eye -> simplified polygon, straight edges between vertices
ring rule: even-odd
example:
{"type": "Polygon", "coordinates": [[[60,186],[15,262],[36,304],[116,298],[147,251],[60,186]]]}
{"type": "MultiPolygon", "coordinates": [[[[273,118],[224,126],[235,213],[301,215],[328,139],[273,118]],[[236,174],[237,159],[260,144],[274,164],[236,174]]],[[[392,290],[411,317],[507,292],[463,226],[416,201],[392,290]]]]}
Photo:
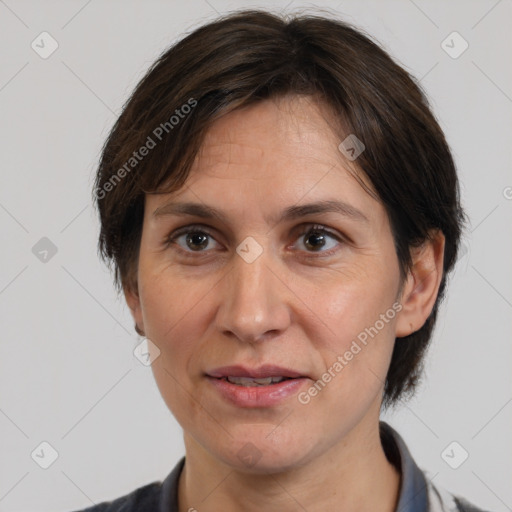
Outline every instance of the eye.
{"type": "Polygon", "coordinates": [[[198,253],[207,252],[204,250],[211,246],[211,240],[214,240],[211,234],[201,226],[196,226],[192,225],[178,230],[171,234],[165,241],[167,247],[173,244],[177,246],[179,250],[190,254],[195,252],[198,253]]]}
{"type": "Polygon", "coordinates": [[[335,234],[326,229],[324,226],[318,225],[307,225],[302,227],[302,229],[297,236],[302,240],[303,245],[306,249],[306,252],[313,252],[320,253],[322,257],[331,255],[338,251],[337,245],[343,241],[341,236],[335,234]],[[329,239],[339,242],[337,243],[329,243],[329,239]],[[328,250],[322,250],[326,248],[328,250]]]}
{"type": "MultiPolygon", "coordinates": [[[[176,246],[176,249],[187,256],[201,256],[213,250],[212,241],[217,244],[211,233],[204,227],[200,225],[191,225],[179,229],[168,236],[164,242],[165,247],[176,246]]],[[[339,250],[339,245],[343,240],[341,236],[331,232],[323,226],[314,224],[310,224],[302,226],[302,230],[294,236],[303,242],[304,252],[315,253],[319,253],[319,256],[312,255],[307,257],[325,257],[331,255],[339,250]]]]}

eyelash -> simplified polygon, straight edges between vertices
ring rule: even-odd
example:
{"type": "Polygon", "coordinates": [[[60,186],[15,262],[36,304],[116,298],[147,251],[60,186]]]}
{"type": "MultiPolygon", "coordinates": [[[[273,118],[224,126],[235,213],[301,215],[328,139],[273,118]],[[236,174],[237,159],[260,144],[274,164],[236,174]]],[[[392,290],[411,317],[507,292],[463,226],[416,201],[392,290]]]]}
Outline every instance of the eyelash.
{"type": "MultiPolygon", "coordinates": [[[[214,238],[205,226],[199,225],[189,225],[175,231],[166,237],[164,241],[165,248],[175,245],[178,252],[179,252],[187,257],[200,258],[207,255],[207,251],[190,251],[182,249],[179,245],[176,244],[176,240],[181,236],[187,234],[191,235],[198,234],[208,235],[209,237],[214,238]]],[[[321,225],[315,224],[306,224],[296,236],[297,239],[309,234],[315,234],[326,235],[334,239],[340,243],[345,243],[342,237],[330,231],[321,225]]],[[[339,250],[339,246],[330,250],[317,253],[311,256],[307,256],[307,258],[321,258],[331,256],[339,250]]]]}

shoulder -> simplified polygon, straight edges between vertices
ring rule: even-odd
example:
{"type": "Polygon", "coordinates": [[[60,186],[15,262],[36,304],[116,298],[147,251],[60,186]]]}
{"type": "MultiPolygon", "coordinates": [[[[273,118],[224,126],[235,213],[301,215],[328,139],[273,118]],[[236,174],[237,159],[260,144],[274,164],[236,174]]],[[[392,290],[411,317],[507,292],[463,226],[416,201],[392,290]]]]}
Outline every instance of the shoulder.
{"type": "Polygon", "coordinates": [[[450,492],[443,487],[437,484],[433,484],[428,472],[424,471],[427,483],[429,508],[428,508],[429,512],[492,512],[478,507],[464,498],[456,495],[450,492]]]}
{"type": "Polygon", "coordinates": [[[137,489],[126,495],[111,501],[106,501],[84,509],[73,511],[76,512],[152,512],[157,509],[160,499],[162,491],[162,486],[161,482],[154,482],[137,489]]]}
{"type": "Polygon", "coordinates": [[[139,488],[124,496],[118,498],[112,501],[106,501],[84,509],[72,511],[75,512],[153,512],[157,511],[174,512],[178,511],[178,503],[177,498],[179,478],[183,469],[185,461],[185,457],[183,456],[163,481],[156,481],[139,488]]]}
{"type": "Polygon", "coordinates": [[[483,509],[477,507],[463,498],[462,497],[454,496],[454,500],[457,506],[459,511],[464,512],[489,512],[491,511],[486,511],[483,509]]]}

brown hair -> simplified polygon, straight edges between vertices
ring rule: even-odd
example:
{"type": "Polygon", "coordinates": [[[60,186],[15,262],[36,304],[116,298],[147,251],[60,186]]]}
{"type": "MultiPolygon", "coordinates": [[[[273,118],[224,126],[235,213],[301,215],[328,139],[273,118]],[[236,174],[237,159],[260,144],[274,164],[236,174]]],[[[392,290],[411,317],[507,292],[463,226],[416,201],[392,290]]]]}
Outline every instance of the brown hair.
{"type": "Polygon", "coordinates": [[[432,229],[440,229],[445,236],[444,269],[437,300],[429,317],[419,331],[396,340],[386,380],[383,406],[388,407],[406,395],[412,395],[421,373],[423,356],[430,340],[440,302],[444,295],[447,274],[454,266],[465,216],[459,201],[459,185],[453,160],[443,133],[431,111],[419,84],[382,49],[360,31],[341,21],[317,15],[297,15],[287,19],[261,10],[245,10],[232,13],[198,28],[164,52],[146,73],[123,108],[103,147],[93,193],[100,216],[99,254],[107,264],[114,263],[116,290],[127,288],[137,291],[136,277],[144,211],[145,193],[172,192],[182,187],[208,127],[222,115],[255,102],[288,94],[302,94],[320,98],[346,130],[340,141],[350,132],[365,144],[365,150],[357,159],[357,166],[368,181],[389,215],[402,279],[411,265],[410,249],[428,239],[432,229]]]}

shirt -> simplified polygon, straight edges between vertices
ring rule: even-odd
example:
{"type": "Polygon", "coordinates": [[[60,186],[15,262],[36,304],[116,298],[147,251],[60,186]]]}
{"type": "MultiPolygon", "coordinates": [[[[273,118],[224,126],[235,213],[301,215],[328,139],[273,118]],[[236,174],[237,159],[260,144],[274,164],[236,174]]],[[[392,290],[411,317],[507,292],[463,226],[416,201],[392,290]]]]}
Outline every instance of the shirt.
{"type": "MultiPolygon", "coordinates": [[[[387,458],[399,471],[401,476],[398,502],[395,512],[485,512],[459,496],[454,495],[438,485],[434,485],[426,472],[419,468],[412,457],[402,437],[387,423],[380,421],[379,430],[382,444],[387,458]]],[[[185,455],[179,461],[163,481],[151,483],[115,500],[101,503],[77,512],[178,512],[178,486],[179,478],[185,462],[185,455]]]]}

